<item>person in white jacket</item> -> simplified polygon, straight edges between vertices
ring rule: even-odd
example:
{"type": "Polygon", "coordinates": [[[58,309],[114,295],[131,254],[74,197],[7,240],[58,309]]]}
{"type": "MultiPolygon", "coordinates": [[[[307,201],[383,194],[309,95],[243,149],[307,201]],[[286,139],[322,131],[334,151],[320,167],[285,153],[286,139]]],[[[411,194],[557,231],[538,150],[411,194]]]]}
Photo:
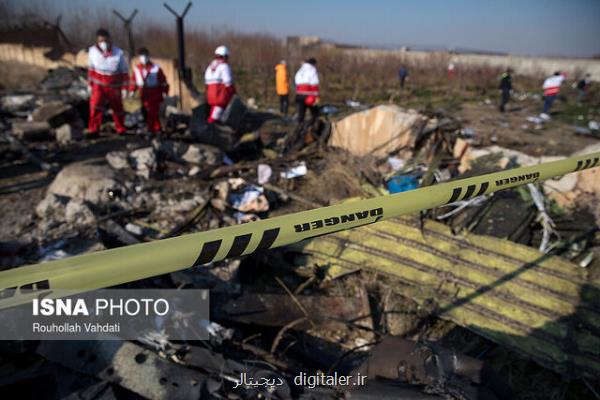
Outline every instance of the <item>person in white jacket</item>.
{"type": "Polygon", "coordinates": [[[236,92],[233,82],[233,77],[231,68],[228,63],[229,55],[229,51],[227,47],[223,46],[219,46],[215,51],[215,57],[205,71],[206,99],[210,109],[207,123],[219,122],[224,111],[236,92]]]}
{"type": "Polygon", "coordinates": [[[91,89],[91,94],[89,102],[90,114],[88,132],[88,138],[94,138],[98,136],[101,128],[104,109],[108,105],[111,109],[115,127],[118,134],[124,134],[126,130],[124,119],[125,114],[122,102],[122,92],[127,90],[129,66],[126,61],[122,50],[112,44],[108,31],[101,28],[97,31],[97,42],[88,49],[88,83],[91,89]]]}
{"type": "Polygon", "coordinates": [[[316,68],[316,60],[313,58],[308,58],[302,65],[295,75],[296,99],[298,118],[298,122],[302,123],[304,120],[307,107],[311,113],[311,124],[316,120],[318,113],[318,105],[320,92],[319,89],[319,79],[318,72],[316,68]]]}
{"type": "Polygon", "coordinates": [[[566,77],[566,74],[557,71],[551,76],[545,80],[543,84],[544,98],[544,104],[542,113],[540,116],[544,119],[549,119],[549,113],[552,106],[560,90],[562,84],[566,77]]]}

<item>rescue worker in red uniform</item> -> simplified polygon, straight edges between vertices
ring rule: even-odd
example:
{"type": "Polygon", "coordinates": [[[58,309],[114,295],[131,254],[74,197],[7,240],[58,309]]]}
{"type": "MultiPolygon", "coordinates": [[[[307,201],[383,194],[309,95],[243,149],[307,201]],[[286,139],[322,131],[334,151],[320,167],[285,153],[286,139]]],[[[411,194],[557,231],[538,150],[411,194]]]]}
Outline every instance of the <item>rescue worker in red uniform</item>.
{"type": "Polygon", "coordinates": [[[111,44],[110,35],[105,29],[98,29],[96,44],[90,47],[88,51],[88,83],[91,87],[90,108],[90,115],[88,133],[89,138],[97,137],[101,127],[104,108],[108,105],[112,110],[115,128],[118,134],[126,133],[126,128],[124,124],[124,111],[122,103],[122,92],[127,89],[129,69],[122,50],[111,44]]]}
{"type": "Polygon", "coordinates": [[[296,98],[298,117],[298,122],[302,123],[304,120],[307,107],[311,113],[311,124],[315,122],[317,118],[319,110],[318,104],[320,94],[319,85],[320,85],[318,73],[316,66],[316,59],[312,58],[308,58],[302,65],[295,75],[296,98]]]}
{"type": "Polygon", "coordinates": [[[233,84],[233,80],[231,68],[227,62],[229,57],[229,52],[226,46],[219,46],[215,51],[215,57],[205,71],[206,99],[207,103],[210,107],[209,115],[207,121],[209,123],[219,122],[225,109],[235,94],[235,88],[233,84]]]}
{"type": "Polygon", "coordinates": [[[167,95],[169,88],[165,75],[159,65],[153,63],[150,58],[149,52],[145,47],[138,50],[139,62],[133,69],[130,81],[129,95],[133,96],[135,91],[139,89],[143,109],[148,131],[154,134],[158,134],[162,130],[159,118],[159,109],[164,97],[167,95]]]}
{"type": "Polygon", "coordinates": [[[556,98],[559,93],[562,84],[566,78],[567,74],[563,72],[558,71],[544,81],[543,85],[544,97],[544,101],[543,110],[541,114],[540,113],[540,118],[547,121],[550,120],[550,110],[556,98]]]}

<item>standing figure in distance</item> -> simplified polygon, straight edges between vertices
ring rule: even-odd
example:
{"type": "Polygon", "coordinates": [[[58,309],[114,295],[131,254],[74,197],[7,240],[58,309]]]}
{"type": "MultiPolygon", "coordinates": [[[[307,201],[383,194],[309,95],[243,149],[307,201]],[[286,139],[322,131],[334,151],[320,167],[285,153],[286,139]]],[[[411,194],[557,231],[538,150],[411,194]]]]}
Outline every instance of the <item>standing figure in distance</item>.
{"type": "Polygon", "coordinates": [[[229,55],[229,50],[223,45],[216,48],[214,58],[205,71],[206,100],[210,108],[209,115],[207,121],[209,124],[221,121],[222,114],[236,92],[233,82],[232,70],[228,63],[229,55]]]}
{"type": "Polygon", "coordinates": [[[401,89],[403,89],[405,85],[405,81],[409,74],[407,67],[403,64],[402,64],[399,70],[398,76],[400,81],[400,85],[401,89]]]}
{"type": "Polygon", "coordinates": [[[578,81],[577,85],[576,86],[578,91],[577,102],[577,103],[581,103],[585,98],[591,84],[591,76],[588,72],[585,76],[585,77],[578,81]]]}
{"type": "Polygon", "coordinates": [[[289,96],[289,86],[287,68],[286,61],[281,59],[280,63],[275,66],[276,80],[276,92],[279,98],[280,107],[280,111],[286,119],[288,114],[289,96]]]}
{"type": "Polygon", "coordinates": [[[88,51],[88,83],[91,87],[90,106],[90,114],[88,130],[88,138],[98,137],[102,122],[104,108],[107,104],[112,110],[113,120],[117,134],[123,134],[127,131],[124,122],[124,113],[122,98],[127,89],[129,68],[121,49],[112,45],[109,33],[106,29],[99,29],[96,34],[96,44],[90,47],[88,51]]]}
{"type": "Polygon", "coordinates": [[[499,87],[501,94],[501,100],[499,108],[500,112],[505,112],[505,105],[509,102],[512,89],[512,75],[511,77],[512,70],[508,67],[505,72],[501,76],[499,87]]]}
{"type": "Polygon", "coordinates": [[[160,124],[159,115],[160,104],[168,93],[169,87],[165,76],[159,65],[152,63],[148,49],[144,48],[140,48],[138,52],[139,62],[133,69],[131,78],[129,95],[132,96],[139,88],[142,105],[145,115],[148,132],[154,134],[160,133],[162,129],[160,124]]]}
{"type": "Polygon", "coordinates": [[[456,71],[455,63],[451,62],[448,64],[447,71],[448,79],[450,80],[454,78],[456,71]]]}
{"type": "Polygon", "coordinates": [[[540,114],[541,119],[550,120],[550,115],[549,117],[550,110],[557,96],[560,91],[561,86],[567,75],[558,71],[551,76],[546,79],[543,84],[544,98],[544,102],[542,114],[540,114]]]}
{"type": "Polygon", "coordinates": [[[302,123],[304,120],[307,107],[311,113],[311,123],[315,122],[318,115],[318,104],[320,92],[319,89],[319,78],[316,66],[317,61],[313,58],[308,58],[302,65],[295,75],[296,99],[298,114],[298,122],[302,123]]]}

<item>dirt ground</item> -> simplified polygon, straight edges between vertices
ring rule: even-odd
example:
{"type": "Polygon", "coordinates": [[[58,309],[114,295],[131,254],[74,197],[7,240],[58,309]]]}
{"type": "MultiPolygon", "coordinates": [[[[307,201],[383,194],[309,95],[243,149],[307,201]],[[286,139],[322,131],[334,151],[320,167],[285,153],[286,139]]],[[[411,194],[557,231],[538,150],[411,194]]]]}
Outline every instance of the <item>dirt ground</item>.
{"type": "MultiPolygon", "coordinates": [[[[461,119],[465,126],[473,129],[477,140],[484,146],[495,144],[507,148],[520,151],[533,156],[567,156],[590,145],[598,142],[599,138],[579,135],[575,133],[574,125],[567,123],[556,118],[547,123],[543,124],[541,129],[536,129],[534,124],[526,120],[527,117],[537,116],[539,112],[539,104],[530,101],[526,102],[516,102],[509,103],[506,113],[499,113],[496,104],[486,104],[482,102],[467,102],[462,104],[456,116],[461,119]]],[[[558,104],[555,116],[559,115],[561,104],[558,104]]]]}

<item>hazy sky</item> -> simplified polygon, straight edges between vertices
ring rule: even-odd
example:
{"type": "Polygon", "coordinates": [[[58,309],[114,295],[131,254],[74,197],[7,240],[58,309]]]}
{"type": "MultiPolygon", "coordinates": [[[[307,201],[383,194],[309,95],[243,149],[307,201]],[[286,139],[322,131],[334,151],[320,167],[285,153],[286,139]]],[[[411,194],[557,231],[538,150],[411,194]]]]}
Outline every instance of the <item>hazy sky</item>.
{"type": "MultiPolygon", "coordinates": [[[[357,0],[296,0],[292,1],[244,0],[203,0],[194,2],[186,20],[186,25],[204,28],[224,26],[240,31],[271,33],[278,36],[308,34],[344,43],[391,47],[410,46],[433,46],[487,50],[519,54],[585,56],[600,54],[600,0],[357,0]]],[[[57,8],[70,8],[73,4],[114,8],[127,15],[135,8],[139,8],[141,24],[143,17],[174,24],[172,16],[164,9],[162,1],[150,0],[55,0],[50,2],[57,8]]],[[[167,0],[176,11],[184,10],[187,0],[167,0]]]]}

